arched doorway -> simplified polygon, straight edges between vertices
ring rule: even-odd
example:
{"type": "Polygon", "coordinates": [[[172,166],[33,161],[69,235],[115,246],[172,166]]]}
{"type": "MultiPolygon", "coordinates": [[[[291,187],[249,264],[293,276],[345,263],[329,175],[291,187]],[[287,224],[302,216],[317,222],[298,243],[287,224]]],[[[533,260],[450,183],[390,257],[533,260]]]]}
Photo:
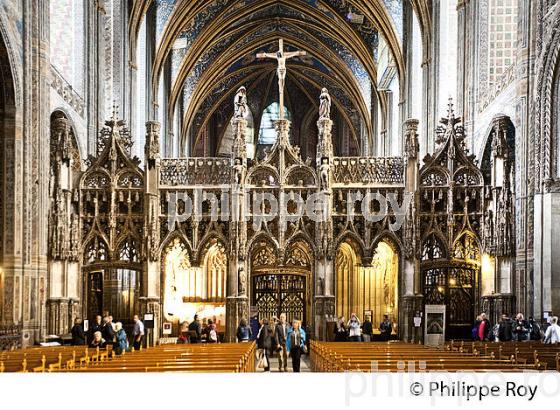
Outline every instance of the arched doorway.
{"type": "Polygon", "coordinates": [[[479,293],[478,287],[481,263],[480,248],[474,235],[468,232],[463,232],[455,242],[451,255],[447,256],[443,244],[435,235],[431,235],[423,242],[422,255],[422,270],[424,302],[428,305],[446,305],[446,339],[465,339],[470,337],[470,330],[474,321],[474,315],[479,293]]]}
{"type": "Polygon", "coordinates": [[[207,323],[208,319],[212,319],[217,326],[219,334],[225,331],[226,288],[227,270],[228,264],[225,249],[221,243],[214,241],[207,247],[200,266],[193,266],[188,246],[181,238],[175,236],[164,249],[162,256],[162,263],[163,285],[162,289],[163,299],[163,316],[166,321],[172,323],[178,331],[181,324],[190,323],[196,314],[202,323],[207,323]]]}
{"type": "Polygon", "coordinates": [[[279,317],[280,313],[285,313],[289,322],[298,319],[302,321],[304,325],[309,325],[311,305],[311,266],[313,258],[311,249],[305,241],[299,240],[289,245],[283,261],[279,261],[273,245],[267,241],[261,241],[253,248],[251,259],[251,306],[255,309],[259,320],[279,317]]]}
{"type": "Polygon", "coordinates": [[[347,321],[352,313],[356,313],[362,322],[367,316],[377,329],[384,315],[388,315],[393,325],[394,332],[398,331],[398,274],[399,270],[398,253],[394,244],[388,238],[379,241],[372,255],[371,264],[363,265],[355,244],[351,241],[345,241],[341,243],[337,251],[335,262],[336,286],[336,315],[344,317],[347,321]]]}

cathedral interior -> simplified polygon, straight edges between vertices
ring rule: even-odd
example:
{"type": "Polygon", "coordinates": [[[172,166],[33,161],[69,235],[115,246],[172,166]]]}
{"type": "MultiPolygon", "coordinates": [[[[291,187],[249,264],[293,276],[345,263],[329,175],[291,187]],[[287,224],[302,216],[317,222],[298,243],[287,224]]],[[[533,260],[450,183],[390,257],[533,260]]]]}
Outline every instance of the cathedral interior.
{"type": "Polygon", "coordinates": [[[300,319],[313,339],[329,341],[337,317],[370,317],[375,330],[387,314],[398,340],[421,341],[415,322],[427,305],[445,305],[445,338],[468,338],[476,316],[483,311],[494,324],[503,313],[522,313],[540,320],[560,311],[560,0],[499,0],[0,0],[0,332],[14,336],[23,347],[69,332],[76,317],[90,319],[107,312],[130,329],[134,315],[154,315],[147,341],[155,344],[169,324],[173,336],[195,316],[215,319],[225,341],[233,341],[241,318],[270,318],[285,313],[289,320],[300,319]],[[319,217],[303,208],[321,198],[319,217]]]}

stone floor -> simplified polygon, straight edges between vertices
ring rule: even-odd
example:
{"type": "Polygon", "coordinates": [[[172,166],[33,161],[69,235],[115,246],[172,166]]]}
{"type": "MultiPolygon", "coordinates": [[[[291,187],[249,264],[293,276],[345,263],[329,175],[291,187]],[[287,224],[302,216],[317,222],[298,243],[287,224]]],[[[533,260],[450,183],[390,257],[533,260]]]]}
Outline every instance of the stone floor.
{"type": "MultiPolygon", "coordinates": [[[[300,372],[304,373],[311,372],[310,368],[309,359],[309,355],[302,355],[301,360],[300,368],[300,372]]],[[[270,359],[270,373],[280,373],[278,363],[278,356],[276,355],[270,359]]],[[[291,359],[292,358],[288,357],[288,372],[291,373],[293,372],[291,359]]],[[[264,370],[258,368],[256,372],[264,372],[264,370]]]]}

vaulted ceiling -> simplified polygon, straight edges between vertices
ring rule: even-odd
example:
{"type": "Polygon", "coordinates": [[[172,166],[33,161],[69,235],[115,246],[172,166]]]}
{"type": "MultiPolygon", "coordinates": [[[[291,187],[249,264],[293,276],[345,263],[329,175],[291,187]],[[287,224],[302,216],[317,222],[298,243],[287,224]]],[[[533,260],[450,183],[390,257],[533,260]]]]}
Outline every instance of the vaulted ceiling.
{"type": "Polygon", "coordinates": [[[377,53],[380,41],[390,50],[393,71],[399,80],[403,78],[405,69],[402,54],[402,0],[155,0],[135,0],[129,21],[131,50],[136,50],[137,34],[143,18],[151,7],[157,7],[157,41],[151,81],[152,95],[157,95],[164,68],[170,64],[171,71],[167,105],[168,116],[172,118],[178,103],[182,102],[182,135],[198,135],[213,113],[220,110],[227,115],[232,95],[241,84],[247,87],[252,110],[262,110],[273,92],[270,79],[274,76],[276,67],[273,61],[255,59],[256,54],[261,51],[277,51],[278,39],[282,38],[288,50],[306,50],[307,56],[290,60],[288,66],[289,86],[298,88],[298,92],[312,104],[318,99],[320,87],[327,87],[340,114],[354,132],[362,127],[368,135],[372,135],[372,98],[375,94],[383,111],[386,101],[377,86],[380,77],[377,53]],[[350,21],[349,12],[364,16],[363,22],[358,24],[350,21]]]}

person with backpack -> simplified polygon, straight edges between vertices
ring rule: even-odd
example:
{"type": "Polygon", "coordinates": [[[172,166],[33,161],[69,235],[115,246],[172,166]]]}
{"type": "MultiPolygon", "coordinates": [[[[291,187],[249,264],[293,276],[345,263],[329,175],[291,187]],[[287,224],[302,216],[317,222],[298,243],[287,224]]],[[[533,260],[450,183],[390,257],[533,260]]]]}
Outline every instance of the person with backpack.
{"type": "Polygon", "coordinates": [[[242,318],[239,325],[237,329],[237,340],[239,343],[244,342],[249,342],[251,339],[252,335],[252,331],[250,326],[248,326],[247,321],[243,318],[242,318]]]}
{"type": "Polygon", "coordinates": [[[506,313],[502,314],[502,318],[499,324],[497,335],[500,342],[508,342],[512,341],[513,336],[512,333],[512,322],[506,313]]]}
{"type": "Polygon", "coordinates": [[[529,339],[533,341],[538,341],[542,340],[542,331],[540,325],[536,322],[532,316],[530,317],[529,318],[529,339]]]}
{"type": "Polygon", "coordinates": [[[270,358],[272,355],[273,344],[274,338],[274,325],[272,319],[270,325],[268,319],[264,319],[262,325],[260,329],[257,337],[258,357],[258,367],[263,368],[265,372],[270,371],[270,358]]]}
{"type": "Polygon", "coordinates": [[[208,323],[206,329],[207,343],[218,343],[218,336],[217,332],[216,327],[212,319],[208,319],[208,323]]]}
{"type": "Polygon", "coordinates": [[[559,317],[556,316],[552,317],[550,326],[547,329],[544,338],[544,343],[547,344],[558,344],[560,341],[560,327],[558,324],[558,318],[559,317]]]}

